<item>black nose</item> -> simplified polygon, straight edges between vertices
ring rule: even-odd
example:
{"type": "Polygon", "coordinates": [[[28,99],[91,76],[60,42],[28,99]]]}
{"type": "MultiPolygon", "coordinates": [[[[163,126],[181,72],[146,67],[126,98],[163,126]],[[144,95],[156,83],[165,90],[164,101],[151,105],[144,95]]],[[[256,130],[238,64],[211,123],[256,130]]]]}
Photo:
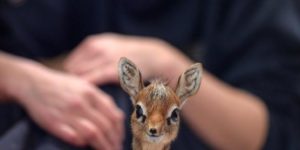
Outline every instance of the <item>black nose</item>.
{"type": "Polygon", "coordinates": [[[157,130],[154,128],[152,128],[149,130],[152,135],[153,133],[153,135],[157,133],[157,130]]]}

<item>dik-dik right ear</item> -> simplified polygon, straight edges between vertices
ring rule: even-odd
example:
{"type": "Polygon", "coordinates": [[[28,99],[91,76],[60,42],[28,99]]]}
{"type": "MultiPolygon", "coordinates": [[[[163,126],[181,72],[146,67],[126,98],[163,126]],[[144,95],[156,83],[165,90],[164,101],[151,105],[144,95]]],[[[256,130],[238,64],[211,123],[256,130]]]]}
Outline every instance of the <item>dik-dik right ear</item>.
{"type": "Polygon", "coordinates": [[[181,106],[179,107],[183,107],[182,106],[188,97],[193,95],[196,94],[199,89],[201,81],[202,75],[202,65],[199,63],[195,63],[197,64],[194,64],[189,68],[179,77],[178,82],[176,88],[176,94],[179,98],[181,102],[181,106]]]}
{"type": "Polygon", "coordinates": [[[144,86],[141,74],[135,64],[128,59],[124,57],[123,57],[121,58],[120,58],[118,66],[118,72],[119,76],[120,84],[124,91],[126,91],[132,98],[136,96],[139,91],[143,89],[144,86]]]}

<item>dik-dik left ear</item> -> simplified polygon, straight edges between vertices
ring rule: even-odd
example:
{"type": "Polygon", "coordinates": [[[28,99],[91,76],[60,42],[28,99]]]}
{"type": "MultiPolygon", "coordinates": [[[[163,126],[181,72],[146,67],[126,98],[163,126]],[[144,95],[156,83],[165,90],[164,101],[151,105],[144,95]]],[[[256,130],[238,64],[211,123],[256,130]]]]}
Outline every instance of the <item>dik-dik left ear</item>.
{"type": "Polygon", "coordinates": [[[179,98],[181,102],[181,106],[182,106],[188,97],[193,95],[196,94],[199,89],[201,81],[203,69],[202,71],[202,64],[200,63],[195,63],[182,74],[181,75],[178,80],[178,82],[176,88],[176,94],[179,98]]]}
{"type": "Polygon", "coordinates": [[[124,57],[120,58],[118,66],[118,72],[119,76],[120,84],[124,91],[126,91],[132,98],[136,96],[139,91],[143,89],[144,86],[141,74],[139,70],[133,62],[128,59],[124,57]]]}

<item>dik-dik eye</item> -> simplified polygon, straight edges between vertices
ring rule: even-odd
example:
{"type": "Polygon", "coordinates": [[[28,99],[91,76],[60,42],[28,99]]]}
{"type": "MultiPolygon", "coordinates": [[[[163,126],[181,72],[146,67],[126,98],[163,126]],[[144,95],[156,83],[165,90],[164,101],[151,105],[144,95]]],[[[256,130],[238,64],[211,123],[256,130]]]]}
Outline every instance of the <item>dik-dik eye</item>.
{"type": "Polygon", "coordinates": [[[171,115],[171,120],[175,122],[179,121],[178,120],[179,114],[179,109],[177,108],[175,109],[174,109],[171,115]]]}
{"type": "Polygon", "coordinates": [[[174,108],[174,110],[173,108],[171,112],[170,110],[170,114],[168,118],[167,117],[167,121],[168,125],[172,125],[170,124],[178,122],[179,118],[179,109],[178,108],[174,108]]]}
{"type": "Polygon", "coordinates": [[[144,123],[146,118],[143,108],[140,104],[137,104],[135,108],[136,117],[138,121],[144,123]]]}

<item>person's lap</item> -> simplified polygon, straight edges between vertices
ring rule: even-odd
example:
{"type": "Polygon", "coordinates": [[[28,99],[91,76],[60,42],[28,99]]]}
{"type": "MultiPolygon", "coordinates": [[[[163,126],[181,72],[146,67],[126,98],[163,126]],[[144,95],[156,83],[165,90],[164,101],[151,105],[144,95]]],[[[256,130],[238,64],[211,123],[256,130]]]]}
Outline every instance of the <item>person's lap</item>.
{"type": "MultiPolygon", "coordinates": [[[[0,107],[0,148],[8,150],[48,150],[87,149],[91,148],[75,148],[68,144],[63,142],[47,133],[43,130],[38,127],[33,121],[31,121],[20,107],[14,104],[2,104],[0,107]]],[[[117,104],[126,114],[126,139],[124,142],[124,149],[131,149],[131,141],[132,137],[130,127],[130,116],[132,109],[132,104],[129,98],[126,93],[119,88],[115,86],[106,86],[101,88],[112,96],[113,96],[117,104]]],[[[172,144],[172,150],[178,150],[187,149],[191,150],[208,149],[208,147],[203,144],[200,139],[193,134],[193,133],[184,122],[182,122],[178,136],[176,140],[172,144]]]]}

